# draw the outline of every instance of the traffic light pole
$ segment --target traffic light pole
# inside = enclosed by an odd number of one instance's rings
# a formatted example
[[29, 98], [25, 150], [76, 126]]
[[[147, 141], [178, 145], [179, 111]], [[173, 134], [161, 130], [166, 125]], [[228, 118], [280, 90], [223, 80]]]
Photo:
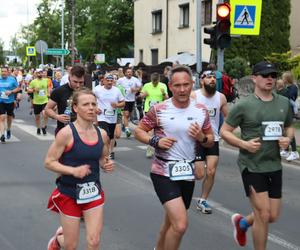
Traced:
[[[218, 48], [217, 51], [217, 67], [218, 71], [219, 71], [223, 72], [224, 68], [224, 49]], [[224, 1], [223, 0], [219, 0], [218, 3], [224, 3]]]
[[201, 2], [203, 0], [197, 0], [197, 7], [196, 14], [197, 12], [196, 26], [196, 72], [196, 88], [199, 88], [200, 86], [199, 77], [200, 79], [200, 74], [202, 70], [202, 50], [201, 52], [202, 46], [202, 37], [201, 39], [202, 27], [201, 23], [202, 19]]

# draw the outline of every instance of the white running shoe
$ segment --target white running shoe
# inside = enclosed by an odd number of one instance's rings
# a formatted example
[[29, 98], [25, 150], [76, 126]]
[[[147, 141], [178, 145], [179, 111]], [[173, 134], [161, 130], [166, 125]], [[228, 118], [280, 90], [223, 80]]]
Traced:
[[286, 159], [287, 161], [291, 161], [299, 159], [299, 153], [296, 151], [292, 151]]
[[280, 152], [280, 156], [283, 158], [285, 158], [289, 157], [290, 154], [289, 153], [287, 150], [281, 150]]

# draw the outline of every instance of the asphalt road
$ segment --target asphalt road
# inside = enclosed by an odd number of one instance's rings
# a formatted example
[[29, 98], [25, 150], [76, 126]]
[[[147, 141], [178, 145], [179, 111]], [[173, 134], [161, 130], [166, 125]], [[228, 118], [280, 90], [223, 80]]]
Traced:
[[[0, 249], [13, 249], [36, 250], [46, 249], [47, 242], [59, 224], [58, 216], [46, 211], [47, 200], [51, 191], [54, 187], [55, 175], [44, 168], [43, 160], [53, 137], [55, 123], [50, 120], [49, 133], [46, 137], [35, 135], [35, 129], [32, 116], [28, 116], [27, 103], [16, 114], [16, 119], [13, 126], [13, 138], [5, 144], [0, 146], [0, 166], [1, 170], [0, 181], [0, 198], [1, 202], [0, 211], [1, 216], [0, 231]], [[101, 178], [106, 196], [104, 227], [101, 246], [103, 250], [136, 250], [153, 249], [163, 214], [163, 210], [154, 192], [149, 176], [150, 165], [151, 161], [145, 157], [145, 146], [132, 139], [123, 139], [118, 140], [118, 146], [116, 150], [116, 171], [111, 174], [102, 173]], [[233, 150], [222, 148], [219, 167], [217, 173], [214, 188], [210, 196], [210, 201], [213, 206], [213, 215], [203, 215], [196, 210], [194, 200], [189, 211], [189, 227], [180, 249], [187, 250], [210, 249], [208, 250], [240, 249], [233, 240], [230, 216], [236, 212], [246, 213], [250, 212], [249, 203], [245, 197], [239, 172], [236, 163], [237, 152]], [[300, 242], [298, 229], [300, 205], [299, 192], [299, 185], [300, 174], [299, 167], [291, 165], [284, 165], [284, 180], [282, 214], [278, 222], [270, 226], [268, 249], [272, 250], [291, 249], [300, 249]], [[197, 182], [194, 197], [195, 201], [199, 195], [201, 182]], [[84, 226], [82, 225], [82, 235], [79, 249], [84, 249]], [[248, 233], [249, 243], [244, 249], [253, 249], [251, 238], [251, 232]]]

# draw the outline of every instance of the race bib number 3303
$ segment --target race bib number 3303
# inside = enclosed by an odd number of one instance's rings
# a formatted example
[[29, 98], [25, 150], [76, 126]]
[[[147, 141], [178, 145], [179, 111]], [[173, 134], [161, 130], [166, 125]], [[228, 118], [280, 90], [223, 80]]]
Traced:
[[174, 181], [181, 180], [193, 180], [195, 179], [194, 172], [194, 168], [193, 163], [192, 163], [189, 161], [181, 161], [175, 162], [177, 161], [173, 161], [168, 163], [170, 179]]

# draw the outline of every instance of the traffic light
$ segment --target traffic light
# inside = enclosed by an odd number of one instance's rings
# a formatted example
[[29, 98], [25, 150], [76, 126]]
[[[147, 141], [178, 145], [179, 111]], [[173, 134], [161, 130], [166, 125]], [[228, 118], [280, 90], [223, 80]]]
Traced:
[[214, 48], [215, 50], [217, 48], [216, 43], [216, 25], [209, 27], [204, 27], [204, 33], [209, 34], [210, 36], [210, 38], [204, 38], [204, 43], [210, 45], [210, 48]]
[[217, 15], [216, 30], [216, 47], [222, 49], [227, 48], [229, 47], [231, 42], [230, 29], [231, 24], [230, 19], [230, 13], [231, 9], [229, 4], [227, 3], [219, 3], [221, 4], [217, 4], [217, 9], [216, 17]]

